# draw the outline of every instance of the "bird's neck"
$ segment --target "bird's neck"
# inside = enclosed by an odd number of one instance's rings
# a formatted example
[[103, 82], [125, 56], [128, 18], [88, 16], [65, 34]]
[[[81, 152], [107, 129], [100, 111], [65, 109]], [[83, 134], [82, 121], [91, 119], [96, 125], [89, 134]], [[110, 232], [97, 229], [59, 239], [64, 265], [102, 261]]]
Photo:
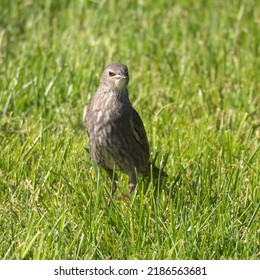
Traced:
[[128, 92], [127, 88], [123, 88], [119, 89], [114, 88], [111, 92], [111, 95], [115, 97], [120, 100], [127, 99], [128, 99]]
[[117, 100], [124, 103], [129, 103], [128, 91], [127, 87], [120, 87], [122, 88], [117, 87], [113, 87], [107, 88], [109, 87], [104, 87], [100, 86], [98, 91], [100, 94], [106, 98]]

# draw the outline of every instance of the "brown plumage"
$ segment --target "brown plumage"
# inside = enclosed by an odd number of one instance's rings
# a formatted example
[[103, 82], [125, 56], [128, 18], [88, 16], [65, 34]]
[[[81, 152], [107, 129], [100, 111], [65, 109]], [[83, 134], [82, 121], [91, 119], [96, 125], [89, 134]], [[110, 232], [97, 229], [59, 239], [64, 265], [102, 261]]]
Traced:
[[[111, 180], [112, 184], [112, 195], [116, 190], [116, 186], [117, 178], [113, 171], [114, 169], [119, 170], [129, 175], [130, 179], [130, 192], [133, 192], [137, 183], [136, 176], [136, 172], [149, 176], [150, 169], [149, 152], [149, 146], [143, 122], [138, 114], [132, 106], [128, 97], [128, 90], [127, 86], [129, 81], [128, 69], [124, 64], [114, 63], [107, 66], [104, 71], [98, 89], [84, 113], [84, 122], [89, 138], [89, 145], [91, 158], [97, 163], [97, 165], [104, 168]], [[154, 174], [158, 176], [159, 172], [157, 167], [153, 167]]]

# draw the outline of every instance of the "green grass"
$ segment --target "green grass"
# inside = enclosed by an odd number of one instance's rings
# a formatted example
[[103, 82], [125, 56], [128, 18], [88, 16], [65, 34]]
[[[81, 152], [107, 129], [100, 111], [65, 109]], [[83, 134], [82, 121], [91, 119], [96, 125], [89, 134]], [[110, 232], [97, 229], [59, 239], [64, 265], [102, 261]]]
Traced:
[[[0, 28], [0, 259], [260, 259], [259, 207], [260, 203], [260, 74], [259, 46], [260, 42], [260, 2], [252, 0], [244, 1], [167, 1], [82, 1], [26, 0], [16, 1], [0, 0], [1, 13]], [[88, 142], [82, 123], [83, 108], [97, 88], [104, 66], [112, 62], [121, 62], [128, 65], [130, 76], [130, 99], [144, 121], [151, 147], [151, 159], [158, 153], [157, 165], [162, 166], [167, 159], [166, 168], [170, 178], [156, 183], [140, 178], [137, 190], [128, 204], [126, 200], [114, 200], [109, 207], [105, 199], [110, 188], [109, 180], [102, 170], [98, 171], [91, 161], [88, 152]], [[120, 173], [118, 195], [124, 193], [128, 187], [128, 177]]]

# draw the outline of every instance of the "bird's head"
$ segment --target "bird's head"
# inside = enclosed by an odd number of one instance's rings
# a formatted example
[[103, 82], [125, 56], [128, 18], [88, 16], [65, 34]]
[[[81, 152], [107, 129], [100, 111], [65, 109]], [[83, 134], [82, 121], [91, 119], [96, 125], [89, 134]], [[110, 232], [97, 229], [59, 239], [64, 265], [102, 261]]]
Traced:
[[126, 65], [118, 63], [114, 63], [109, 65], [105, 68], [105, 69], [101, 79], [101, 84], [105, 85], [107, 87], [111, 90], [115, 92], [122, 93], [126, 92], [127, 94], [127, 87], [129, 80], [128, 69]]

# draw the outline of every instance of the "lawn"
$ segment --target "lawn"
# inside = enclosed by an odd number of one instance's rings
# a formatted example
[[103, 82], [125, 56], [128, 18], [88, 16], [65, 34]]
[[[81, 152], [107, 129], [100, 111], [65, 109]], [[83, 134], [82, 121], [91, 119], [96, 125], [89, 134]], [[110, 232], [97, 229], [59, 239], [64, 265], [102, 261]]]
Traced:
[[[241, 1], [188, 1], [132, 1], [0, 0], [0, 193], [0, 259], [260, 259], [260, 229], [259, 225], [260, 185], [260, 2], [255, 0]], [[121, 62], [128, 66], [130, 75], [129, 92], [130, 99], [143, 120], [150, 144], [151, 160], [155, 158], [157, 166], [164, 167], [170, 177], [153, 182], [139, 176], [137, 191], [130, 197], [130, 201], [113, 199], [111, 205], [106, 204], [111, 183], [103, 170], [98, 170], [91, 160], [88, 151], [88, 140], [82, 124], [83, 109], [95, 92], [105, 66], [112, 62]], [[126, 193], [128, 189], [128, 176], [119, 173], [119, 187], [117, 195]]]

